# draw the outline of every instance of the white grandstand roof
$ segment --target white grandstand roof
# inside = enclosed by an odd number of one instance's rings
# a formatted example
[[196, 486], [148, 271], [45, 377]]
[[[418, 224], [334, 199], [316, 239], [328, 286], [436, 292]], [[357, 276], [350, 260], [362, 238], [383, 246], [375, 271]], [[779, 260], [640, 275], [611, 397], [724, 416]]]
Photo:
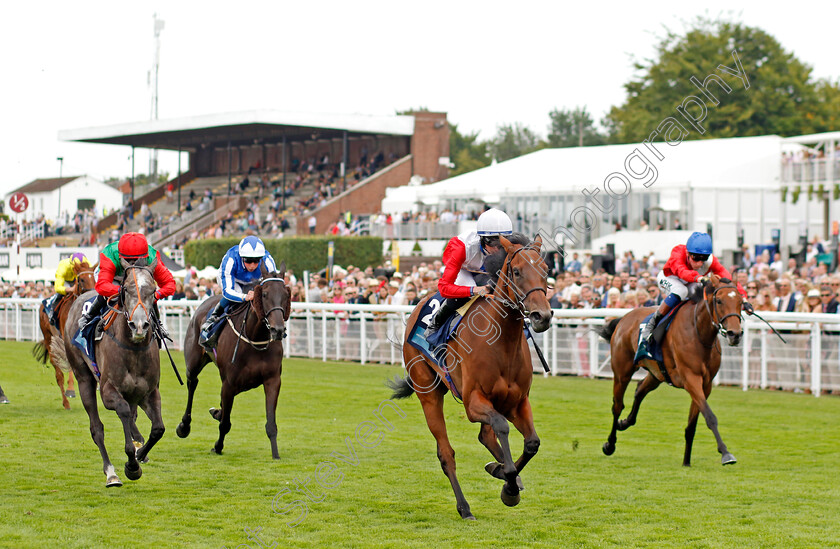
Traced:
[[[642, 144], [629, 144], [551, 149], [542, 150], [429, 185], [401, 187], [390, 191], [383, 204], [383, 211], [392, 211], [387, 202], [436, 204], [439, 199], [456, 198], [472, 198], [491, 203], [498, 202], [500, 196], [549, 195], [560, 193], [578, 193], [584, 189], [603, 189], [604, 180], [614, 171], [626, 174], [625, 161], [637, 148], [652, 163], [657, 172], [657, 179], [646, 190], [655, 191], [664, 189], [730, 187], [751, 188], [779, 186], [783, 137], [771, 136], [685, 141], [674, 146], [656, 142], [656, 148], [665, 158], [660, 161]], [[632, 191], [645, 190], [642, 182], [631, 179]], [[634, 159], [630, 165], [639, 172], [643, 172], [642, 160]]]
[[343, 130], [360, 133], [409, 136], [414, 134], [414, 117], [403, 115], [376, 115], [287, 112], [271, 110], [256, 110], [252, 111], [214, 114], [171, 119], [153, 120], [105, 126], [63, 130], [57, 135], [60, 141], [90, 141], [97, 142], [109, 140], [119, 136], [154, 134], [247, 125], [264, 125]]

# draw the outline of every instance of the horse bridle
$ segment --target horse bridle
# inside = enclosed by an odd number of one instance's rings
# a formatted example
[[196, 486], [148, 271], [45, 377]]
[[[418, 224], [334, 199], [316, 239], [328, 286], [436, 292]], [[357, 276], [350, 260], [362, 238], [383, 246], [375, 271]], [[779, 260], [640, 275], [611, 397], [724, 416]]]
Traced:
[[[269, 340], [256, 342], [247, 338], [243, 338], [256, 349], [261, 351], [267, 349], [271, 342], [282, 340], [286, 334], [285, 325], [283, 331], [280, 335], [280, 340], [272, 335], [271, 325], [268, 320], [269, 314], [277, 310], [284, 310], [283, 306], [277, 306], [263, 312], [263, 316], [262, 320], [269, 332]], [[285, 279], [278, 277], [268, 277], [270, 278], [261, 279], [256, 286], [262, 287], [267, 282], [274, 281], [281, 282], [285, 289]], [[252, 299], [249, 311], [252, 309], [257, 313], [255, 306]], [[244, 335], [245, 334], [237, 334], [242, 340]]]
[[[147, 271], [152, 277], [154, 276], [151, 270], [148, 266], [130, 265], [124, 268], [124, 279], [120, 287], [119, 298], [119, 305], [123, 306], [121, 311], [117, 310], [125, 316], [127, 323], [130, 323], [134, 313], [138, 307], [142, 307], [148, 316], [150, 323], [154, 322], [152, 318], [152, 313], [143, 302], [140, 293], [139, 283], [136, 276], [136, 273], [132, 272], [133, 279], [137, 290], [137, 296], [138, 302], [130, 312], [125, 305], [125, 288], [126, 280], [130, 271], [137, 269], [141, 269]], [[114, 309], [109, 304], [108, 308]]]
[[79, 287], [79, 279], [81, 275], [89, 274], [94, 275], [95, 273], [93, 269], [89, 269], [76, 273], [75, 282], [75, 292], [78, 297], [82, 294]]
[[[717, 304], [715, 301], [716, 294], [720, 291], [726, 289], [734, 289], [737, 293], [738, 289], [737, 286], [732, 284], [717, 287], [711, 295], [712, 306], [710, 307], [708, 298], [706, 300], [706, 286], [703, 287], [703, 295], [705, 306], [710, 316], [715, 332], [726, 337], [726, 332], [723, 323], [726, 319], [733, 316], [738, 318], [740, 324], [742, 320], [740, 313], [729, 313], [716, 321], [717, 314]], [[698, 339], [702, 342], [697, 325], [696, 314], [697, 309], [695, 307], [695, 313], [694, 324]], [[715, 345], [714, 344], [706, 348], [711, 348]]]
[[[531, 289], [515, 301], [511, 300], [500, 295], [495, 297], [506, 306], [518, 312], [524, 319], [527, 311], [524, 306], [524, 302], [530, 294], [540, 290], [547, 295], [547, 292], [545, 288], [537, 286]], [[526, 250], [533, 251], [539, 253], [539, 249], [530, 246], [523, 246], [513, 252], [506, 260], [506, 266], [504, 269], [504, 273], [507, 280], [506, 286], [509, 288], [513, 283], [512, 270], [512, 262], [519, 253]]]
[[[268, 329], [269, 336], [268, 342], [277, 341], [279, 340], [271, 335], [271, 324], [268, 323], [268, 315], [276, 311], [282, 311], [283, 307], [279, 305], [277, 307], [273, 307], [267, 311], [263, 311], [263, 321]], [[261, 287], [267, 282], [282, 282], [285, 289], [286, 285], [286, 281], [277, 276], [262, 279], [257, 286]], [[287, 327], [283, 326], [283, 332], [280, 336], [280, 339], [285, 338], [286, 328]], [[258, 312], [255, 309], [254, 312]]]

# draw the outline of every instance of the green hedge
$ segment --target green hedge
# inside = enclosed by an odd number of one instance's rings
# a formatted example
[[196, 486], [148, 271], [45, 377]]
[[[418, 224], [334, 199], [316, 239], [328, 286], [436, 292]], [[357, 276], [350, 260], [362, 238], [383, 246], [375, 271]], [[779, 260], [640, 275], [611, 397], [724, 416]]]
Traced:
[[[383, 243], [382, 238], [365, 236], [341, 237], [315, 236], [306, 236], [267, 240], [263, 241], [278, 265], [284, 260], [287, 267], [297, 273], [301, 273], [305, 270], [316, 272], [326, 267], [328, 242], [335, 241], [335, 264], [343, 266], [351, 265], [363, 268], [370, 266], [379, 266], [383, 261], [382, 247]], [[239, 244], [240, 238], [223, 238], [221, 239], [203, 239], [188, 242], [184, 249], [185, 262], [200, 269], [210, 265], [218, 267], [224, 255], [230, 247]]]

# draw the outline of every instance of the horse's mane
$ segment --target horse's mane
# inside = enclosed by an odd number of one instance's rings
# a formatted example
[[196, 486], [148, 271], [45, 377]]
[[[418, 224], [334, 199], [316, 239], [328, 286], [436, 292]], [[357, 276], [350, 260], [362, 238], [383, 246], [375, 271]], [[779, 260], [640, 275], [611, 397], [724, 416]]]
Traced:
[[[489, 279], [488, 283], [494, 288], [498, 280], [500, 271], [504, 264], [507, 254], [503, 248], [494, 254], [487, 256], [484, 261], [484, 267]], [[517, 244], [522, 246], [526, 246], [531, 243], [531, 239], [522, 233], [513, 233], [505, 238], [513, 244]]]

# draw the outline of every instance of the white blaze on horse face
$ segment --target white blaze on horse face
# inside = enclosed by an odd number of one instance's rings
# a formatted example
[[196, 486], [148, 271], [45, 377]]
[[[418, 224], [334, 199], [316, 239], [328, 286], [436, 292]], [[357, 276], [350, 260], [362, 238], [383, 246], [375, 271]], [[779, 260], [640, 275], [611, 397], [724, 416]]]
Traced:
[[734, 291], [730, 291], [730, 294], [729, 292], [728, 296], [733, 298], [736, 297], [736, 293]]

